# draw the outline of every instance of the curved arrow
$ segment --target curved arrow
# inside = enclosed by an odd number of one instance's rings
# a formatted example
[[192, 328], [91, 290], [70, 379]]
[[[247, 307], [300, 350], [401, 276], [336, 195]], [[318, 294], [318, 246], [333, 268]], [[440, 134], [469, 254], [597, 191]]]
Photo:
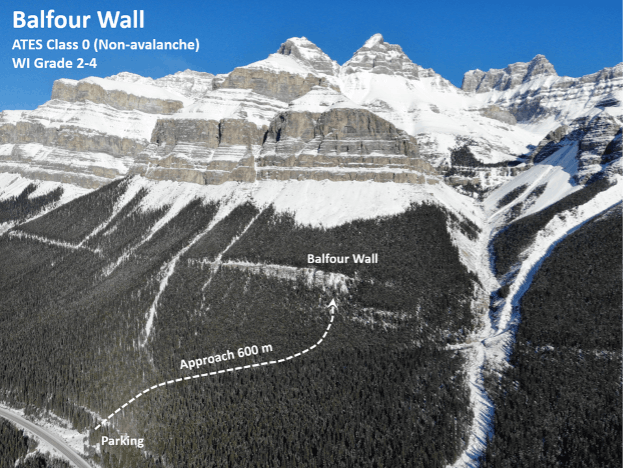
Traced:
[[330, 308], [330, 320], [324, 333], [317, 343], [297, 353], [282, 359], [257, 363], [249, 365], [230, 368], [212, 372], [194, 375], [162, 382], [145, 389], [129, 400], [104, 419], [93, 429], [96, 430], [109, 421], [118, 413], [147, 393], [158, 388], [184, 381], [212, 376], [229, 372], [234, 372], [251, 368], [277, 364], [288, 361], [301, 356], [314, 349], [321, 344], [326, 337], [333, 323], [335, 311], [337, 310], [337, 305], [334, 298], [326, 308]]

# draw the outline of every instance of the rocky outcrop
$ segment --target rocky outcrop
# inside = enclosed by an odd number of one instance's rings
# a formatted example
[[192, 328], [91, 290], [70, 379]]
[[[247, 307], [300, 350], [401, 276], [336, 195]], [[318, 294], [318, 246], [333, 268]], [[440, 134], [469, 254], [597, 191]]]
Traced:
[[195, 183], [203, 185], [217, 185], [228, 181], [245, 182], [253, 182], [257, 179], [254, 164], [253, 149], [241, 145], [229, 146], [225, 145], [211, 151], [204, 146], [180, 143], [170, 152], [156, 144], [152, 144], [136, 157], [133, 165], [130, 169], [129, 174], [138, 174], [150, 179], [159, 180], [170, 180]]
[[305, 76], [284, 71], [278, 72], [256, 68], [236, 68], [220, 83], [215, 82], [215, 88], [249, 89], [258, 94], [270, 97], [285, 102], [289, 102], [302, 96], [310, 91], [313, 87], [318, 86], [328, 87], [331, 85], [326, 78], [309, 74]]
[[519, 62], [509, 65], [504, 69], [490, 69], [487, 73], [480, 70], [472, 70], [466, 73], [463, 80], [461, 89], [467, 92], [485, 93], [494, 90], [502, 91], [513, 88], [521, 84], [529, 81], [537, 77], [546, 76], [558, 76], [552, 64], [542, 55], [538, 55], [529, 62]]
[[364, 109], [358, 108], [335, 108], [323, 113], [305, 112], [288, 112], [280, 114], [270, 125], [264, 144], [256, 162], [259, 177], [283, 180], [292, 179], [368, 180], [423, 183], [428, 176], [433, 181], [437, 173], [430, 164], [419, 158], [416, 140], [383, 119]]
[[152, 134], [151, 144], [137, 156], [129, 173], [138, 174], [157, 180], [171, 180], [204, 184], [221, 184], [228, 181], [251, 182], [256, 181], [256, 173], [254, 167], [254, 155], [259, 149], [264, 133], [263, 129], [258, 129], [255, 124], [241, 119], [223, 119], [219, 121], [174, 118], [158, 120]]
[[622, 143], [622, 129], [621, 127], [614, 137], [612, 141], [608, 144], [603, 153], [601, 159], [600, 164], [606, 164], [610, 163], [619, 158], [620, 160], [622, 157], [623, 146]]
[[167, 150], [172, 150], [179, 142], [190, 143], [201, 143], [208, 148], [214, 148], [218, 147], [219, 141], [219, 122], [211, 120], [193, 119], [159, 119], [156, 124], [152, 132], [151, 142], [160, 146], [164, 145]]
[[568, 134], [571, 129], [568, 125], [563, 125], [548, 133], [546, 137], [540, 141], [540, 142], [528, 157], [529, 161], [535, 163], [541, 162], [559, 149], [558, 143]]
[[83, 102], [88, 101], [105, 104], [120, 110], [137, 110], [148, 113], [157, 114], [172, 114], [183, 107], [184, 103], [180, 100], [166, 99], [155, 97], [133, 94], [122, 89], [105, 89], [103, 79], [87, 79], [79, 81], [63, 79], [54, 82], [52, 93], [52, 100], [57, 99], [69, 102]]
[[517, 121], [515, 117], [509, 112], [494, 105], [492, 105], [485, 108], [479, 110], [479, 112], [482, 116], [486, 117], [506, 123], [510, 125], [516, 125]]
[[[511, 65], [503, 70], [491, 70], [486, 73], [479, 70], [471, 71], [465, 74], [462, 90], [472, 93], [481, 94], [489, 106], [496, 106], [511, 113], [517, 121], [523, 124], [534, 124], [549, 119], [553, 121], [552, 130], [561, 125], [569, 125], [592, 107], [603, 109], [613, 109], [621, 106], [622, 84], [622, 64], [604, 69], [598, 72], [578, 78], [558, 77], [549, 62], [542, 56], [538, 56], [530, 63], [519, 63]], [[551, 77], [536, 85], [534, 80], [542, 77]]]
[[534, 155], [533, 162], [537, 164], [543, 162], [548, 163], [548, 158], [561, 149], [572, 146], [576, 147], [576, 159], [578, 163], [578, 170], [572, 175], [576, 183], [585, 184], [590, 178], [604, 169], [603, 165], [612, 163], [619, 158], [621, 159], [621, 145], [622, 121], [607, 114], [600, 114], [595, 116], [576, 119], [569, 127], [560, 127], [556, 132], [552, 132], [540, 143], [541, 149]]
[[255, 124], [241, 119], [223, 119], [219, 121], [195, 119], [187, 119], [173, 118], [171, 119], [159, 119], [152, 133], [151, 143], [155, 143], [161, 146], [165, 144], [165, 148], [170, 149], [179, 143], [202, 143], [207, 148], [215, 149], [223, 145], [244, 145], [249, 147], [262, 144], [264, 129], [258, 129]]
[[[466, 186], [492, 186], [531, 161], [525, 156], [528, 143], [535, 144], [532, 134], [576, 121], [573, 129], [586, 128], [587, 139], [578, 136], [574, 144], [579, 146], [579, 167], [588, 174], [618, 154], [617, 141], [606, 150], [614, 132], [606, 117], [617, 116], [621, 103], [621, 65], [579, 79], [557, 77], [553, 67], [542, 55], [527, 63], [515, 63], [502, 70], [467, 73], [463, 92], [442, 77], [413, 63], [398, 45], [387, 44], [381, 35], [375, 34], [341, 67], [306, 38], [290, 38], [266, 59], [236, 69], [227, 75], [214, 75], [187, 70], [155, 80], [124, 72], [106, 79], [93, 77], [80, 80], [57, 80], [52, 91], [54, 99], [32, 111], [7, 111], [0, 114], [0, 164], [19, 172], [40, 171], [51, 177], [70, 177], [90, 186], [131, 172], [151, 178], [176, 180], [204, 184], [219, 184], [229, 181], [252, 182], [258, 179], [313, 179], [389, 181], [415, 183], [435, 183], [443, 179], [425, 158], [446, 172], [446, 182]], [[531, 153], [537, 163], [547, 157], [571, 130], [563, 127], [548, 135]], [[467, 145], [474, 154], [475, 167], [448, 166], [453, 148]], [[582, 123], [577, 117], [604, 114], [605, 120], [601, 131], [596, 121]], [[487, 170], [498, 172], [488, 179]]]
[[[622, 122], [609, 115], [599, 115], [593, 118], [587, 117], [577, 120], [575, 123], [578, 128], [570, 134], [569, 139], [578, 139], [579, 143], [578, 152], [576, 157], [579, 163], [579, 169], [575, 178], [580, 183], [585, 183], [591, 176], [600, 171], [602, 168], [604, 154], [608, 146], [614, 139], [618, 132], [622, 131]], [[611, 161], [616, 158], [614, 156]]]
[[29, 144], [8, 144], [0, 145], [0, 172], [15, 173], [34, 180], [50, 181], [66, 183], [90, 189], [95, 189], [107, 184], [116, 178], [122, 177], [127, 174], [127, 168], [132, 162], [131, 158], [115, 158], [103, 153], [87, 153], [45, 146], [34, 143]]

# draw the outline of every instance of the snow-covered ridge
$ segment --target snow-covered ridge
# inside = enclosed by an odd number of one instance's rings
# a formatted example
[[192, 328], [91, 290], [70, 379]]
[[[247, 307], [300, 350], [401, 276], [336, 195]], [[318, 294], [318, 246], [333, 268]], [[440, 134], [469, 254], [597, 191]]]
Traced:
[[494, 89], [502, 91], [515, 87], [520, 84], [527, 82], [537, 77], [550, 76], [557, 76], [554, 66], [547, 60], [545, 56], [539, 54], [529, 62], [519, 62], [508, 65], [505, 69], [490, 69], [487, 73], [477, 69], [466, 72], [463, 79], [462, 90], [469, 92], [485, 93]]
[[[578, 78], [560, 77], [553, 73], [540, 73], [509, 76], [502, 76], [497, 85], [478, 88], [474, 96], [482, 106], [495, 105], [512, 113], [518, 121], [518, 125], [530, 131], [544, 136], [549, 132], [564, 124], [569, 124], [580, 117], [593, 116], [603, 112], [621, 119], [622, 111], [622, 63], [613, 67], [609, 67], [595, 73]], [[473, 87], [465, 78], [464, 82], [466, 90], [470, 91]], [[524, 63], [523, 68], [531, 64]]]
[[338, 74], [340, 67], [337, 62], [334, 61], [318, 47], [306, 38], [304, 37], [299, 38], [293, 37], [284, 42], [276, 53], [279, 54], [292, 57], [307, 68], [313, 70], [317, 73], [330, 76], [335, 76]]
[[169, 89], [193, 99], [200, 98], [208, 92], [212, 90], [212, 86], [214, 75], [210, 73], [200, 72], [188, 70], [176, 72], [175, 74], [165, 76], [161, 78], [154, 79], [127, 72], [123, 72], [104, 79], [119, 82], [136, 83], [141, 85], [145, 84]]
[[136, 96], [163, 100], [178, 101], [184, 104], [188, 104], [192, 101], [182, 94], [174, 90], [157, 86], [144, 82], [140, 83], [114, 80], [97, 77], [88, 77], [81, 80], [63, 79], [57, 80], [62, 84], [75, 87], [82, 83], [93, 84], [98, 86], [107, 91], [117, 91]]

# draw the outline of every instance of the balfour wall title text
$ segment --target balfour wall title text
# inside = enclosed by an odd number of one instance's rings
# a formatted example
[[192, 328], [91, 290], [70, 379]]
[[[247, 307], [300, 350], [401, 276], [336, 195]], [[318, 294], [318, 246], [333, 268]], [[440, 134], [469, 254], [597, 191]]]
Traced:
[[[54, 10], [41, 10], [39, 15], [34, 14], [27, 15], [25, 11], [13, 11], [13, 27], [17, 29], [21, 28], [38, 29], [43, 28], [54, 29], [52, 28], [62, 29], [68, 27], [74, 29], [81, 28], [86, 29], [89, 25], [89, 20], [91, 20], [91, 15], [56, 15]], [[120, 28], [124, 29], [137, 28], [144, 28], [144, 10], [133, 10], [132, 15], [122, 14], [117, 10], [114, 15], [109, 11], [103, 12], [97, 11], [98, 22], [101, 28]]]

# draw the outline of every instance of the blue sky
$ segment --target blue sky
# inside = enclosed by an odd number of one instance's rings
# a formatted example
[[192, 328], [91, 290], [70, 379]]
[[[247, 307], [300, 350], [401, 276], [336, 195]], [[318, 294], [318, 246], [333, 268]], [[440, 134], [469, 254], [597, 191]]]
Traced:
[[[346, 2], [338, 0], [309, 2], [267, 1], [149, 1], [142, 0], [80, 1], [4, 0], [0, 9], [1, 62], [0, 109], [31, 109], [49, 100], [53, 81], [60, 78], [80, 79], [89, 76], [108, 76], [124, 71], [157, 78], [186, 68], [214, 73], [226, 73], [235, 68], [264, 58], [275, 51], [288, 37], [305, 36], [320, 47], [333, 59], [342, 64], [373, 34], [382, 33], [387, 43], [399, 44], [415, 63], [436, 71], [459, 87], [464, 73], [471, 69], [503, 68], [510, 63], [529, 60], [541, 52], [551, 61], [560, 75], [581, 76], [622, 62], [622, 0], [566, 1], [454, 1], [426, 2], [385, 0]], [[200, 40], [200, 51], [119, 51], [47, 50], [46, 43], [49, 39], [82, 43], [85, 38], [92, 43], [95, 38], [126, 41], [185, 41]], [[87, 29], [14, 29], [13, 24], [14, 11], [22, 11], [27, 15], [39, 15], [41, 10], [55, 9], [54, 15], [91, 15]], [[96, 11], [110, 11], [132, 16], [133, 10], [145, 10], [145, 25], [144, 29], [100, 29]], [[35, 69], [33, 61], [38, 57], [48, 60], [71, 60], [96, 58], [97, 69]], [[12, 50], [15, 39], [43, 39], [43, 50]], [[31, 58], [31, 69], [14, 69], [12, 58]]]

